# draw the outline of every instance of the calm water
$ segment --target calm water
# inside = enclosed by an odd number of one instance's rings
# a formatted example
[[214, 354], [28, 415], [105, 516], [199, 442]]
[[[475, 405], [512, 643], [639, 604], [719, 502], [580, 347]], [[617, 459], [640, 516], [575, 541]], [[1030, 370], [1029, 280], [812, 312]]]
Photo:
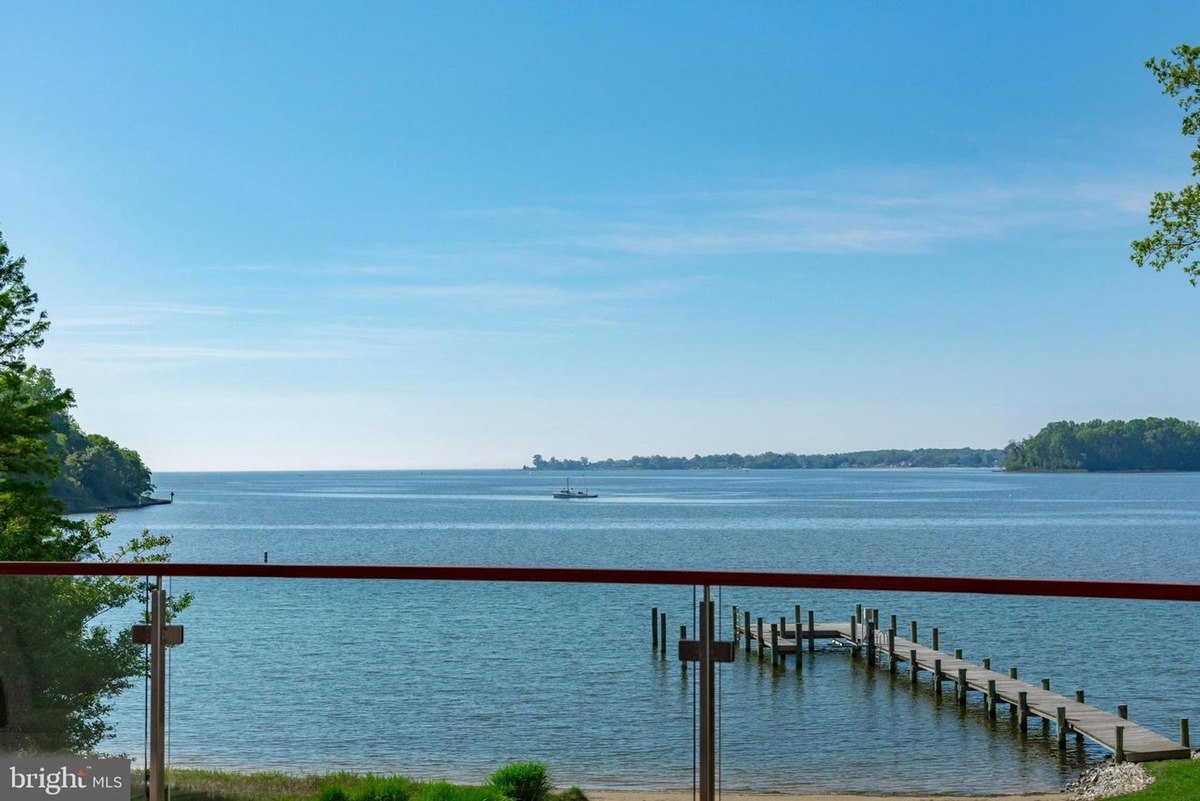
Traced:
[[[144, 528], [174, 536], [173, 557], [179, 561], [273, 562], [443, 563], [708, 568], [1200, 580], [1200, 475], [1011, 475], [969, 470], [897, 471], [625, 472], [590, 474], [582, 482], [602, 496], [582, 503], [549, 498], [566, 476], [507, 471], [213, 474], [158, 474], [159, 491], [176, 491], [175, 505], [121, 514], [116, 529], [124, 536]], [[195, 591], [195, 607], [186, 614], [187, 644], [173, 651], [171, 751], [174, 764], [248, 769], [371, 770], [475, 780], [510, 758], [539, 758], [551, 765], [560, 783], [596, 787], [690, 787], [692, 690], [677, 661], [659, 659], [649, 650], [649, 607], [664, 608], [672, 635], [690, 618], [691, 588], [256, 580], [175, 580], [173, 589]], [[1033, 791], [1057, 788], [1099, 750], [1072, 748], [1063, 759], [1037, 723], [1021, 738], [1005, 713], [990, 723], [975, 696], [965, 710], [933, 696], [927, 678], [918, 689], [838, 653], [821, 651], [806, 657], [802, 677], [741, 660], [721, 670], [722, 777], [725, 788], [940, 792]], [[732, 603], [774, 620], [799, 603], [825, 620], [847, 619], [855, 600], [921, 623], [922, 640], [938, 625], [943, 649], [958, 648], [1063, 691], [1085, 688], [1090, 702], [1105, 709], [1128, 702], [1132, 719], [1173, 737], [1181, 715], [1200, 720], [1200, 616], [1182, 604], [827, 592], [733, 590], [720, 594], [725, 627]], [[142, 689], [140, 685], [118, 705], [116, 751], [142, 754]]]

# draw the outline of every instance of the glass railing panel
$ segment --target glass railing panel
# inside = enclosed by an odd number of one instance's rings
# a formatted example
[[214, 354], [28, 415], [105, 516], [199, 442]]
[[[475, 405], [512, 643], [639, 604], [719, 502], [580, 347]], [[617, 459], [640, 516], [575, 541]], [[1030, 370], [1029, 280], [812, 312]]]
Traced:
[[[193, 771], [280, 772], [308, 792], [317, 786], [305, 777], [342, 771], [480, 784], [506, 762], [533, 760], [545, 763], [558, 787], [690, 790], [697, 778], [701, 676], [696, 662], [680, 660], [680, 639], [697, 640], [700, 587], [493, 582], [168, 578], [163, 585], [170, 596], [193, 595], [193, 604], [174, 621], [185, 629], [184, 642], [167, 650], [165, 758], [170, 785], [183, 792], [218, 780]], [[732, 660], [715, 666], [716, 775], [722, 789], [786, 792], [879, 791], [879, 763], [888, 763], [888, 786], [912, 793], [1019, 793], [1058, 789], [1084, 765], [1108, 753], [1103, 746], [1070, 736], [1060, 749], [1056, 724], [1033, 717], [1024, 729], [1005, 702], [992, 717], [977, 687], [960, 703], [950, 669], [939, 694], [926, 664], [913, 682], [904, 658], [891, 670], [886, 635], [896, 617], [894, 641], [909, 641], [914, 620], [920, 647], [930, 647], [936, 624], [940, 653], [1006, 674], [1011, 666], [1033, 687], [1049, 677], [1054, 691], [1071, 698], [1082, 688], [1088, 704], [1108, 711], [1127, 703], [1131, 721], [1173, 738], [1195, 682], [1188, 654], [1200, 631], [1178, 603], [711, 587], [716, 643], [733, 642]], [[137, 798], [149, 755], [145, 650], [130, 643], [127, 632], [145, 613], [143, 597], [134, 591], [127, 604], [87, 617], [81, 600], [105, 589], [96, 579], [0, 578], [0, 679], [4, 684], [4, 754], [122, 754], [131, 758]], [[1169, 676], [1133, 670], [1138, 642], [1149, 643], [1182, 671]], [[877, 609], [875, 665], [865, 651], [866, 623]]]
[[131, 762], [141, 756], [121, 747], [116, 738], [113, 707], [122, 706], [123, 726], [142, 729], [146, 720], [144, 705], [135, 702], [145, 669], [145, 649], [134, 643], [130, 628], [141, 621], [144, 598], [136, 577], [0, 576], [0, 786], [14, 792], [32, 792], [66, 798], [122, 799], [131, 797]]

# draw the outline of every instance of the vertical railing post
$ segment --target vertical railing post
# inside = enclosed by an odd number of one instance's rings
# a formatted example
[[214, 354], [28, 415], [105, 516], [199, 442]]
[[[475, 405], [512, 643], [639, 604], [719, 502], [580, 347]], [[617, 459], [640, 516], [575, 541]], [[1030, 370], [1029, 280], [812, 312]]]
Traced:
[[162, 577], [158, 576], [151, 594], [150, 639], [150, 737], [148, 801], [165, 801], [165, 754], [166, 680], [165, 647], [163, 639], [163, 627], [165, 623], [165, 595]]
[[715, 680], [715, 664], [712, 651], [714, 628], [714, 605], [711, 599], [710, 586], [706, 584], [703, 589], [703, 602], [701, 608], [699, 632], [700, 652], [699, 678], [700, 714], [700, 762], [699, 801], [715, 801]]

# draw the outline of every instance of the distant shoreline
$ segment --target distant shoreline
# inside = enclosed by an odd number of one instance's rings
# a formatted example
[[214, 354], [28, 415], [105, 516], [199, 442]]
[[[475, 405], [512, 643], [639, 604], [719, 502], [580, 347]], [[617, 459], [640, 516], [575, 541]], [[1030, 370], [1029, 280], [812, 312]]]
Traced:
[[133, 510], [162, 505], [169, 505], [173, 503], [173, 497], [169, 499], [163, 498], [142, 498], [138, 503], [108, 505], [79, 509], [68, 508], [64, 514], [90, 514], [112, 512], [124, 510]]
[[759, 469], [915, 468], [998, 468], [1004, 464], [1005, 451], [998, 449], [960, 448], [881, 449], [827, 454], [807, 454], [767, 452], [756, 454], [733, 453], [702, 455], [697, 454], [689, 457], [655, 455], [593, 461], [586, 456], [574, 459], [546, 458], [536, 453], [526, 470], [575, 471], [597, 469], [724, 469], [728, 470]]

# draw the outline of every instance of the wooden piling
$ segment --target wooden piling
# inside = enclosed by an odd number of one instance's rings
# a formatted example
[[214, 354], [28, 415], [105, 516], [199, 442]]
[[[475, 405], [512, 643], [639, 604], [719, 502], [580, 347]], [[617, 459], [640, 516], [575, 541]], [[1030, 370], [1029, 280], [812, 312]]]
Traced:
[[764, 651], [765, 647], [764, 638], [764, 619], [761, 617], [757, 617], [756, 621], [757, 643], [757, 653], [759, 662], [764, 661]]
[[[1050, 678], [1043, 678], [1041, 681], [1041, 686], [1043, 690], [1048, 691], [1050, 690]], [[1041, 718], [1042, 730], [1044, 734], [1048, 732], [1049, 728], [1049, 722], [1045, 717]]]
[[954, 656], [956, 660], [963, 660], [963, 649], [959, 648], [960, 649], [955, 649]]
[[773, 667], [780, 663], [778, 647], [779, 631], [778, 624], [772, 623], [770, 625], [771, 635], [771, 658]]
[[1018, 693], [1019, 705], [1019, 709], [1018, 720], [1020, 729], [1023, 733], [1027, 731], [1029, 711], [1026, 691], [1022, 691]]
[[939, 630], [935, 626], [932, 630], [931, 642], [931, 646], [932, 650], [939, 650]]
[[915, 685], [918, 683], [919, 671], [919, 667], [917, 659], [917, 651], [914, 649], [910, 649], [909, 654], [910, 684]]
[[743, 631], [745, 636], [744, 649], [745, 654], [750, 655], [752, 648], [751, 639], [751, 613], [747, 610], [743, 610]]
[[861, 622], [863, 621], [863, 607], [861, 603], [856, 603], [854, 609], [854, 616], [856, 621]]
[[994, 719], [996, 716], [996, 707], [997, 703], [996, 698], [996, 683], [994, 679], [989, 679], [987, 687], [987, 710], [990, 717]]
[[652, 607], [651, 613], [652, 643], [652, 649], [655, 653], [659, 650], [658, 611], [658, 607]]
[[889, 672], [894, 674], [897, 668], [895, 652], [895, 639], [896, 633], [894, 629], [889, 629], [887, 636], [887, 643], [889, 667]]
[[[687, 639], [687, 625], [680, 625], [679, 638], [682, 641]], [[681, 670], [683, 674], [687, 674], [689, 662], [681, 660]], [[664, 638], [664, 644], [665, 642], [665, 636]], [[665, 646], [664, 651], [665, 653]]]
[[1180, 745], [1186, 748], [1190, 748], [1189, 718], [1184, 717], [1180, 719]]
[[1124, 719], [1128, 719], [1128, 706], [1124, 704], [1120, 704], [1117, 708], [1117, 713], [1120, 718]]
[[1115, 730], [1116, 736], [1115, 761], [1122, 764], [1125, 760], [1124, 745], [1124, 736], [1125, 726], [1117, 726]]
[[874, 620], [869, 616], [866, 625], [865, 635], [868, 665], [872, 667], [876, 666], [877, 662], [876, 655], [876, 625]]
[[910, 622], [910, 640], [915, 643], [918, 643], [918, 623], [915, 619]]
[[897, 629], [898, 624], [897, 615], [894, 614], [890, 616], [890, 622], [889, 631], [895, 633], [899, 630]]
[[739, 619], [739, 611], [738, 606], [734, 605], [732, 607], [732, 637], [734, 648], [736, 649], [739, 639], [738, 625]]
[[942, 692], [942, 659], [935, 659], [933, 675], [935, 687], [935, 695], [941, 696]]
[[1066, 744], [1066, 732], [1067, 728], [1066, 713], [1066, 708], [1060, 705], [1056, 710], [1057, 742], [1059, 750], [1065, 750]]
[[991, 670], [991, 662], [990, 658], [985, 657], [982, 661], [982, 666], [984, 670]]
[[794, 606], [795, 649], [795, 660], [796, 670], [799, 672], [802, 666], [802, 623], [801, 608], [798, 604]]
[[852, 616], [850, 620], [850, 625], [851, 639], [855, 646], [855, 651], [857, 651], [858, 638], [857, 631], [857, 619]]
[[808, 648], [810, 653], [815, 652], [815, 639], [812, 635], [815, 630], [815, 611], [810, 609], [807, 613], [808, 624], [808, 628], [810, 635], [808, 642]]
[[[1085, 691], [1081, 689], [1076, 691], [1075, 696], [1076, 702], [1081, 704], [1085, 703]], [[1077, 744], [1082, 744], [1084, 738], [1080, 732], [1076, 731], [1076, 740]]]
[[[1016, 667], [1010, 667], [1009, 672], [1010, 678], [1014, 680], [1018, 678], [1018, 671]], [[1016, 714], [1017, 710], [1017, 705], [1010, 702], [1009, 707], [1010, 714]]]
[[960, 706], [966, 704], [967, 698], [967, 691], [966, 668], [958, 668], [957, 690], [958, 699]]

